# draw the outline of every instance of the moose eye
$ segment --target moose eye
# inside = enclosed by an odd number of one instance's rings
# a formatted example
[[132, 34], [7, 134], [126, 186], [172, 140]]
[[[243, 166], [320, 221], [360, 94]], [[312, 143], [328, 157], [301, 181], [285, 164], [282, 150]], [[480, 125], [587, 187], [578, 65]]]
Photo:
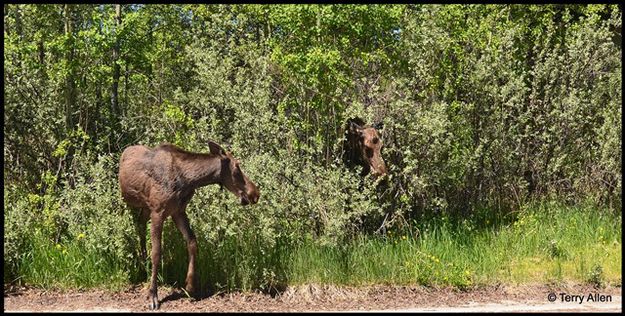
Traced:
[[371, 140], [371, 141], [373, 144], [377, 144], [379, 142], [379, 138], [376, 137]]
[[243, 180], [243, 173], [239, 166], [238, 165], [234, 168], [233, 172], [233, 176], [238, 180]]

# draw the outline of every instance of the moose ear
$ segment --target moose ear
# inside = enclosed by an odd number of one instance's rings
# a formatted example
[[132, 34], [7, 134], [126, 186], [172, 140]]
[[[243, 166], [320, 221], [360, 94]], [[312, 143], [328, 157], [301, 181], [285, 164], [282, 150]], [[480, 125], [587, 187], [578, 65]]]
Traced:
[[353, 135], [357, 135], [358, 137], [362, 137], [363, 135], [363, 127], [356, 123], [352, 121], [350, 121], [349, 124], [349, 130], [348, 132]]
[[221, 155], [225, 155], [225, 151], [224, 150], [220, 145], [212, 141], [208, 141], [208, 142], [210, 153], [215, 154]]
[[362, 130], [362, 126], [361, 126], [356, 123], [352, 121], [349, 122], [349, 127], [350, 131], [355, 132], [361, 132]]
[[380, 122], [377, 123], [372, 126], [377, 130], [381, 130], [383, 128], [384, 124], [381, 120]]

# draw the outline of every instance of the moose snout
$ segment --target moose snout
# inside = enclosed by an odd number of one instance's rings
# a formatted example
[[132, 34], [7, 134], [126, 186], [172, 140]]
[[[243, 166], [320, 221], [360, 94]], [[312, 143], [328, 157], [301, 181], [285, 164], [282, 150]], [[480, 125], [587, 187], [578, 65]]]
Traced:
[[244, 206], [249, 204], [250, 203], [249, 199], [245, 196], [241, 196], [241, 205], [243, 205]]
[[256, 204], [258, 202], [260, 195], [257, 189], [253, 190], [249, 193], [248, 194], [249, 199], [252, 204]]
[[242, 192], [241, 197], [241, 203], [242, 205], [255, 204], [259, 201], [260, 194], [255, 185], [247, 190], [247, 192]]
[[382, 162], [378, 163], [376, 167], [374, 168], [372, 168], [372, 175], [376, 177], [385, 176], [387, 173], [387, 169], [385, 164], [382, 160]]

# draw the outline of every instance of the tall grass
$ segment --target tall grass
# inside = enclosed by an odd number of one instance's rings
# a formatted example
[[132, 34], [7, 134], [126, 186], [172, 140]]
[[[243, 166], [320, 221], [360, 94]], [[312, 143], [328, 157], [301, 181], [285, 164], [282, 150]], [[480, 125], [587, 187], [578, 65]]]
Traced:
[[77, 240], [55, 243], [43, 237], [37, 232], [33, 232], [29, 242], [33, 245], [30, 252], [23, 254], [19, 272], [23, 282], [32, 285], [44, 287], [69, 288], [90, 288], [97, 287], [117, 290], [126, 286], [132, 273], [136, 273], [134, 267], [129, 270], [119, 259], [104, 253], [87, 251], [79, 239]]
[[290, 267], [288, 280], [293, 284], [313, 282], [355, 285], [382, 283], [403, 284], [448, 285], [460, 288], [497, 283], [549, 283], [567, 281], [601, 284], [621, 282], [621, 215], [595, 209], [591, 207], [566, 207], [554, 204], [539, 204], [523, 209], [509, 224], [493, 225], [468, 219], [454, 221], [444, 218], [416, 224], [412, 230], [401, 232], [389, 231], [385, 237], [361, 237], [355, 242], [345, 247], [320, 248], [311, 243], [304, 244], [295, 253]]
[[[442, 217], [426, 219], [410, 226], [403, 231], [389, 231], [383, 236], [360, 236], [351, 242], [340, 245], [321, 245], [310, 238], [295, 244], [282, 239], [270, 246], [263, 244], [254, 231], [241, 236], [226, 236], [217, 243], [209, 243], [198, 234], [199, 244], [198, 272], [203, 289], [212, 292], [237, 290], [264, 289], [275, 290], [285, 286], [312, 283], [347, 285], [390, 284], [452, 286], [463, 289], [471, 286], [498, 283], [518, 284], [533, 283], [548, 283], [568, 281], [601, 285], [621, 282], [621, 225], [621, 214], [586, 206], [568, 207], [551, 203], [542, 203], [526, 207], [508, 219], [487, 218], [476, 216], [458, 220]], [[56, 245], [39, 238], [33, 238], [32, 252], [23, 256], [20, 273], [26, 283], [48, 287], [118, 287], [127, 285], [136, 273], [135, 268], [122, 265], [113, 257], [84, 252], [78, 239]], [[187, 254], [184, 241], [173, 225], [169, 222], [165, 227], [162, 263], [158, 280], [175, 286], [183, 286], [187, 267]]]

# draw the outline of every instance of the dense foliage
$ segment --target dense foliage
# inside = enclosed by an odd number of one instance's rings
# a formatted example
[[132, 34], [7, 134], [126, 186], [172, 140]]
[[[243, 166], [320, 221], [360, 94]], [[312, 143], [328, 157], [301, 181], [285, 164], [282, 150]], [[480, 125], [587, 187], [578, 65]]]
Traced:
[[[621, 204], [622, 7], [615, 5], [114, 5], [4, 4], [4, 246], [5, 282], [18, 276], [37, 239], [53, 245], [80, 239], [82, 251], [101, 254], [123, 266], [134, 267], [138, 240], [117, 185], [116, 174], [120, 152], [130, 144], [156, 145], [166, 140], [193, 151], [207, 152], [209, 138], [227, 146], [242, 162], [244, 172], [260, 186], [260, 204], [241, 208], [232, 195], [210, 186], [199, 190], [187, 209], [200, 244], [227, 248], [234, 235], [249, 241], [247, 250], [270, 254], [275, 248], [308, 240], [334, 246], [357, 235], [374, 233], [380, 226], [401, 228], [414, 220], [449, 215], [474, 216], [478, 209], [488, 209], [492, 216], [503, 216], [533, 200], [554, 199], [568, 203], [590, 202], [620, 212]], [[346, 120], [357, 115], [369, 122], [383, 121], [383, 155], [392, 175], [381, 184], [342, 166], [340, 146]], [[259, 287], [269, 285], [279, 272], [260, 269], [236, 277], [260, 280]], [[179, 238], [172, 225], [168, 233]]]

